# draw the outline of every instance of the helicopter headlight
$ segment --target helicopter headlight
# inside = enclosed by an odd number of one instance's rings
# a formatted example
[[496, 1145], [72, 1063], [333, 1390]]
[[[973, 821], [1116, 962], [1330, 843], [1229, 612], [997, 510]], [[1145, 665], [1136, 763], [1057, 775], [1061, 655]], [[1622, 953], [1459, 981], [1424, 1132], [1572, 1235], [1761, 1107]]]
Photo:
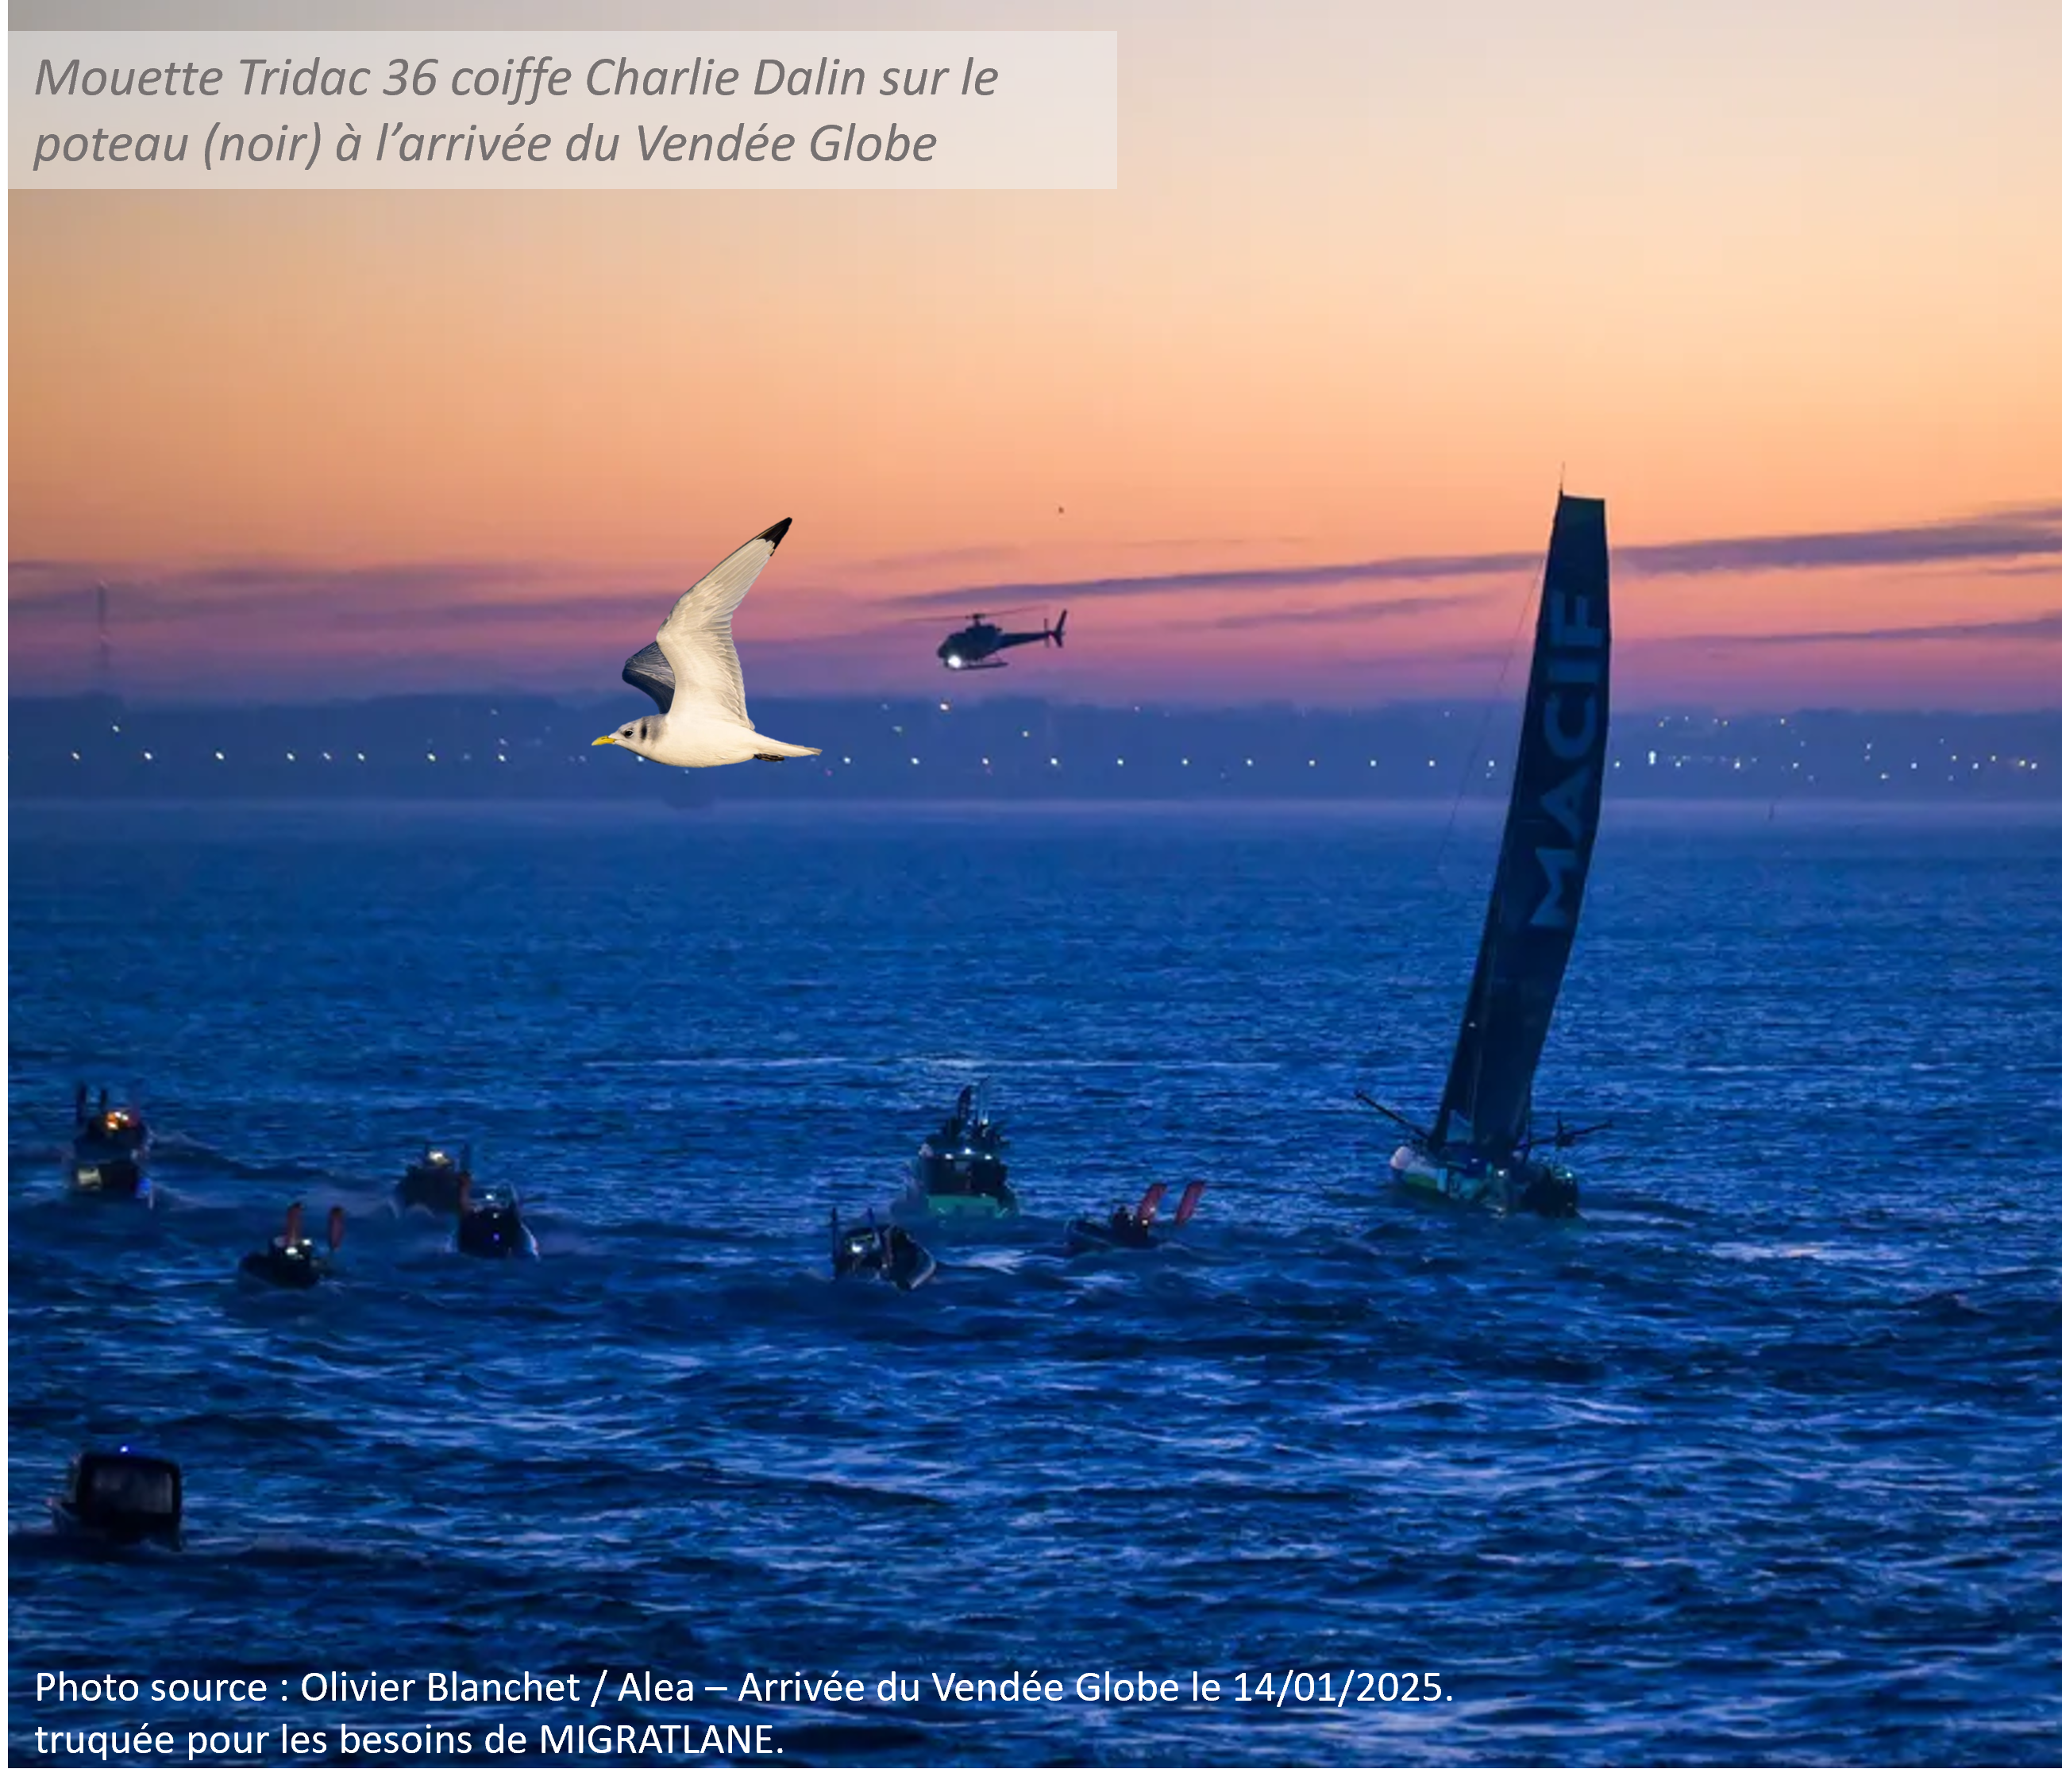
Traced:
[[963, 661], [960, 655], [954, 654], [948, 656], [946, 663], [950, 669], [962, 669]]

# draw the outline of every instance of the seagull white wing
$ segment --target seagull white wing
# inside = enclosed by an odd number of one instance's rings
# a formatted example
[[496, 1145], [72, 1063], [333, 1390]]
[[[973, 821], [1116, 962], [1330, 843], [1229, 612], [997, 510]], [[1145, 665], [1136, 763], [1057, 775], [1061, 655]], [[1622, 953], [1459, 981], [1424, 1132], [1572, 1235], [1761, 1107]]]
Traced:
[[[792, 524], [792, 519], [784, 519], [735, 551], [680, 598], [654, 643], [626, 663], [623, 676], [670, 709], [677, 706], [710, 708], [751, 728], [742, 676], [732, 635], [731, 617]], [[671, 676], [664, 694], [657, 676], [660, 659]]]

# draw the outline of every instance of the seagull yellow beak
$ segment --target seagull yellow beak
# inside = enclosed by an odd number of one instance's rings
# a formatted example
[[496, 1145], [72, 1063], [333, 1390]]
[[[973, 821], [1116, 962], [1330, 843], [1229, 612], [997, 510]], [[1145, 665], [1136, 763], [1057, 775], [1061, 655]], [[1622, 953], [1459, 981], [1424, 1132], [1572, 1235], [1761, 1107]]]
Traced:
[[614, 735], [609, 735], [597, 738], [592, 744], [597, 746], [605, 744], [622, 744]]

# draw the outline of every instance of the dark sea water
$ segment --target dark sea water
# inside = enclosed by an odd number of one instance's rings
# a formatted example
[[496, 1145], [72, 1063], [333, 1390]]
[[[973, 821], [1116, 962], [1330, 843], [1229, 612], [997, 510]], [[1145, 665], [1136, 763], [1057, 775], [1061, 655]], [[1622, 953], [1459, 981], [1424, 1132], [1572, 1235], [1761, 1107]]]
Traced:
[[[2062, 816], [1620, 808], [1607, 816], [1583, 929], [1538, 1089], [1543, 1112], [1615, 1124], [1578, 1149], [1585, 1217], [1559, 1225], [1413, 1205], [1385, 1188], [1390, 1135], [1354, 1089], [1427, 1110], [1454, 1037], [1494, 854], [1491, 818], [1398, 809], [110, 811], [11, 814], [10, 1261], [10, 1746], [33, 1760], [34, 1728], [267, 1730], [365, 1724], [421, 1735], [648, 1718], [768, 1724], [783, 1763], [2052, 1763], [2062, 1755]], [[828, 1279], [827, 1213], [886, 1203], [922, 1133], [977, 1074], [1009, 1117], [1022, 1221], [929, 1235], [945, 1268], [914, 1294]], [[187, 1549], [109, 1560], [53, 1544], [45, 1504], [74, 1449], [98, 1441], [172, 1453], [187, 1475]], [[472, 1142], [482, 1175], [524, 1192], [541, 1259], [489, 1264], [453, 1255], [443, 1225], [388, 1206], [394, 1177], [425, 1139]], [[67, 1200], [58, 1168], [77, 1076], [139, 1096], [159, 1135], [154, 1211]], [[577, 1706], [299, 1699], [303, 1674], [581, 1675]], [[1197, 1224], [1151, 1260], [1068, 1260], [1064, 1220], [1190, 1176], [1210, 1181]], [[240, 1288], [235, 1266], [295, 1197], [351, 1213], [338, 1280], [309, 1295]], [[268, 1678], [267, 1705], [114, 1706], [34, 1695], [38, 1672]], [[926, 1678], [909, 1704], [739, 1703], [744, 1674]], [[942, 1705], [930, 1674], [1061, 1679], [1058, 1703]], [[588, 1694], [596, 1674], [640, 1669], [701, 1683], [692, 1707]], [[1076, 1680], [1176, 1678], [1177, 1702], [1082, 1701]]]

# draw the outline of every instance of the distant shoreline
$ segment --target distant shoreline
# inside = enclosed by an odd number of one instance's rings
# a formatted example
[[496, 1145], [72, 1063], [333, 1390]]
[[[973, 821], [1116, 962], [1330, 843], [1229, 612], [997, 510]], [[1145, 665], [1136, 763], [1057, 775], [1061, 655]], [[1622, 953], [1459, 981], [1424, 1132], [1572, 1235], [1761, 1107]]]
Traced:
[[[629, 691], [577, 705], [549, 698], [468, 695], [311, 704], [134, 709], [114, 695], [10, 701], [10, 799], [18, 800], [642, 802], [692, 809], [713, 803], [1418, 802], [1437, 806], [1504, 800], [1519, 719], [1515, 703], [1393, 704], [1358, 711], [1264, 707], [1189, 710], [1067, 705], [1001, 693], [975, 700], [760, 700], [753, 719], [779, 737], [821, 748], [820, 758], [681, 772], [593, 742], [644, 706]], [[1735, 716], [1622, 709], [1611, 719], [1606, 801], [1820, 802], [2062, 803], [2062, 710], [1998, 713], [1810, 712]]]

